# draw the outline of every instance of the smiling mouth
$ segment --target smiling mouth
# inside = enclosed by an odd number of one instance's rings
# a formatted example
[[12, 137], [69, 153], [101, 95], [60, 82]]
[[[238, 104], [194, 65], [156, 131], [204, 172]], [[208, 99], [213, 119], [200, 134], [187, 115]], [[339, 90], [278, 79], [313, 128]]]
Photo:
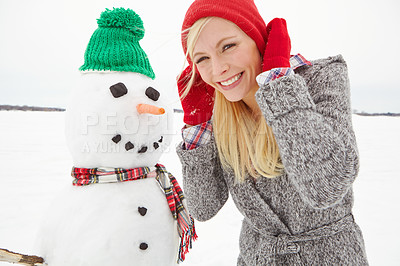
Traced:
[[223, 87], [228, 87], [234, 84], [239, 81], [243, 74], [243, 72], [240, 73], [233, 77], [227, 80], [219, 82]]

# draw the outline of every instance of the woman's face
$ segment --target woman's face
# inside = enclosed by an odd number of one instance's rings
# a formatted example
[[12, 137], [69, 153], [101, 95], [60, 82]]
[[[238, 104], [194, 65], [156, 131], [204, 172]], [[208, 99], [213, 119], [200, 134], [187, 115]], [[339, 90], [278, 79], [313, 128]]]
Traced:
[[204, 27], [200, 34], [193, 51], [193, 60], [203, 80], [210, 85], [223, 94], [228, 101], [235, 102], [243, 99], [245, 102], [248, 97], [253, 97], [258, 88], [256, 77], [262, 70], [260, 54], [254, 41], [232, 22], [224, 19], [215, 17], [210, 20]]

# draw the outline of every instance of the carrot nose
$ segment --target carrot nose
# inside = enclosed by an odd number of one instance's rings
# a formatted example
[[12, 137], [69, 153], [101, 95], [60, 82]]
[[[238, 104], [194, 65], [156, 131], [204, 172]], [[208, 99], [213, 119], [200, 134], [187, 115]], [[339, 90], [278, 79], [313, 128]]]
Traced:
[[143, 114], [146, 113], [150, 114], [159, 115], [166, 113], [165, 112], [164, 108], [161, 108], [153, 105], [145, 104], [138, 104], [136, 107], [139, 114]]

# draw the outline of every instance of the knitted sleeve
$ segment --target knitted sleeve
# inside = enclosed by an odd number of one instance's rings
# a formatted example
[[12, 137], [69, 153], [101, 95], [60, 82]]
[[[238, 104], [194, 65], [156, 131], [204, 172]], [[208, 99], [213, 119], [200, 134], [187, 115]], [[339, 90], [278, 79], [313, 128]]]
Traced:
[[348, 191], [357, 175], [359, 166], [357, 145], [352, 127], [349, 84], [346, 63], [340, 55], [323, 60], [315, 61], [312, 67], [306, 67], [294, 75], [283, 77], [265, 84], [260, 84], [260, 88], [256, 94], [256, 99], [268, 124], [272, 127], [279, 148], [282, 161], [289, 178], [305, 202], [315, 208], [328, 208], [341, 200]]
[[203, 144], [195, 149], [185, 150], [182, 144], [178, 145], [176, 150], [182, 164], [183, 187], [187, 200], [188, 209], [195, 219], [201, 221], [205, 221], [211, 219], [224, 205], [228, 198], [228, 188], [223, 177], [223, 171], [220, 163], [213, 137], [207, 144]]

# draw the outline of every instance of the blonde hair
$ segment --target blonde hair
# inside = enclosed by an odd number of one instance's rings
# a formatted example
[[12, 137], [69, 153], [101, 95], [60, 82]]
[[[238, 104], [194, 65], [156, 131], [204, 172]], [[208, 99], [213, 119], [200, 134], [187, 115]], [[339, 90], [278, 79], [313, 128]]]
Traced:
[[[283, 167], [280, 159], [279, 150], [271, 128], [267, 124], [263, 116], [258, 119], [254, 118], [252, 111], [242, 100], [237, 102], [231, 102], [226, 99], [222, 93], [216, 90], [213, 117], [213, 131], [221, 163], [224, 169], [232, 169], [235, 175], [235, 181], [240, 183], [244, 181], [247, 173], [255, 179], [262, 176], [272, 178], [281, 174]], [[200, 19], [194, 23], [192, 27], [188, 29], [186, 42], [187, 44], [187, 55], [192, 60], [194, 46], [199, 36], [201, 31], [211, 18], [210, 17]], [[193, 70], [188, 80], [186, 89], [181, 97], [185, 97], [194, 83], [196, 73]], [[193, 61], [192, 70], [195, 68]]]
[[[186, 44], [187, 48], [186, 55], [185, 53], [186, 58], [190, 58], [192, 62], [192, 70], [196, 68], [195, 67], [193, 60], [193, 53], [194, 47], [202, 30], [206, 24], [210, 21], [212, 17], [206, 17], [198, 20], [189, 28], [184, 31], [183, 34], [186, 34]], [[185, 98], [188, 93], [190, 89], [193, 85], [195, 81], [196, 77], [196, 75], [195, 71], [191, 71], [190, 76], [183, 77], [181, 77], [187, 80], [186, 87], [186, 88], [181, 96], [181, 98]]]

